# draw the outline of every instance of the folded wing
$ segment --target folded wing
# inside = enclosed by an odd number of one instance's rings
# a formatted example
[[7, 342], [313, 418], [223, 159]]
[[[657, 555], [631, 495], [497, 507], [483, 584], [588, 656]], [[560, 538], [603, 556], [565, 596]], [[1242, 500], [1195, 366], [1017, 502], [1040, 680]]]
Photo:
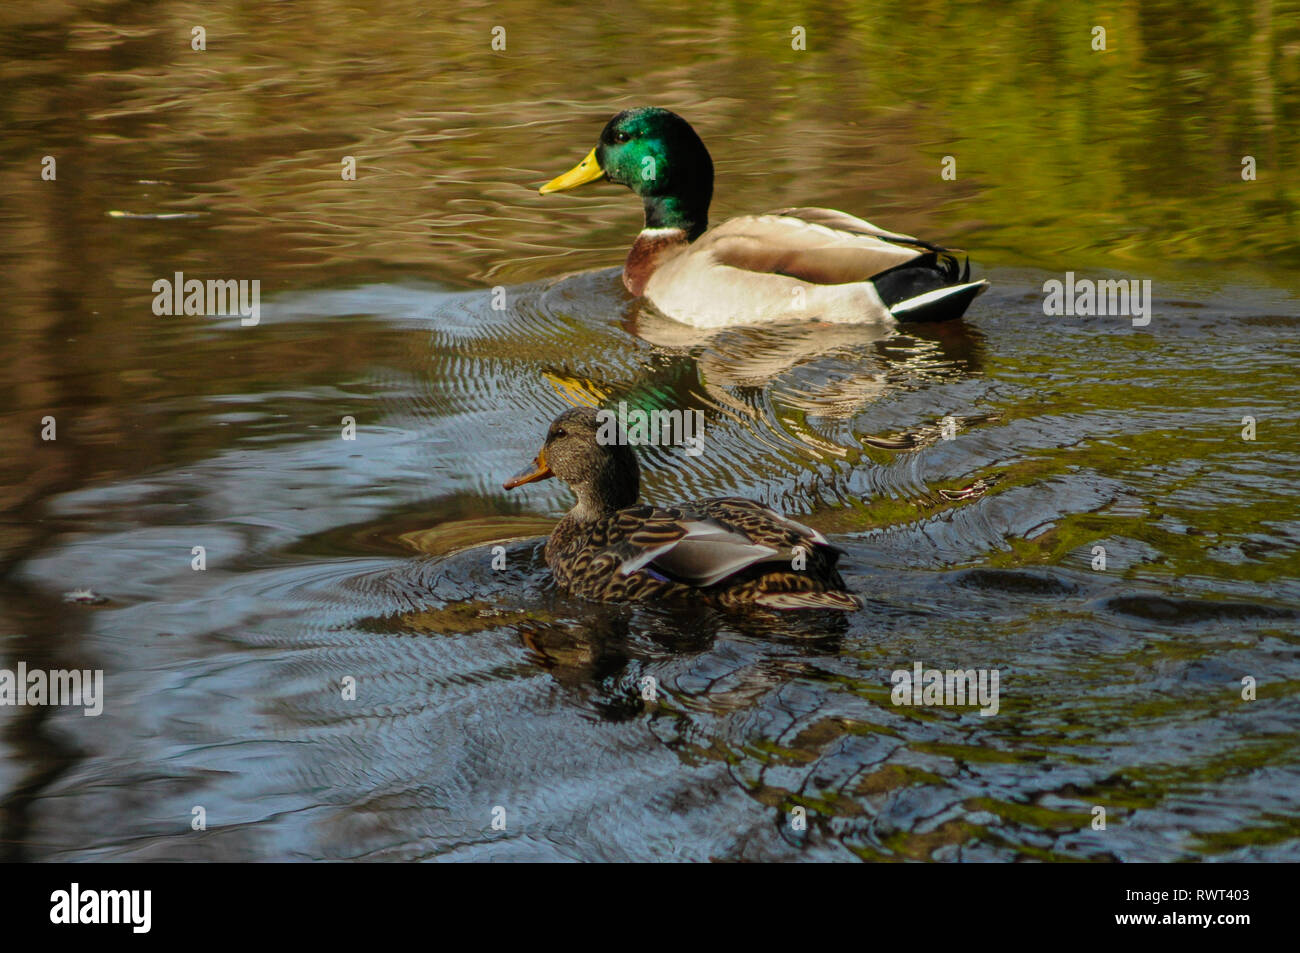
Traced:
[[889, 232], [836, 210], [808, 208], [731, 219], [706, 233], [694, 245], [700, 253], [709, 253], [717, 264], [757, 273], [783, 275], [815, 284], [840, 284], [861, 282], [913, 260], [936, 247], [909, 236]]
[[760, 564], [769, 563], [780, 569], [790, 569], [797, 546], [809, 553], [818, 548], [833, 558], [837, 552], [819, 532], [790, 520], [768, 508], [744, 499], [720, 499], [703, 502], [697, 512], [678, 509], [655, 509], [648, 520], [642, 513], [639, 525], [621, 540], [619, 570], [624, 576], [644, 570], [672, 580], [701, 588], [711, 586]]

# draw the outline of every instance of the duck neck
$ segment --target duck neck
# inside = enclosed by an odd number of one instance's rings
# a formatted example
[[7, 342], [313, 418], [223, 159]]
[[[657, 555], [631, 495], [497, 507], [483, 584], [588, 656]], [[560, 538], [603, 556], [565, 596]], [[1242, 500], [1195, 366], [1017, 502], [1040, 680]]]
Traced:
[[579, 492], [576, 504], [564, 518], [577, 523], [584, 524], [595, 522], [613, 514], [617, 509], [598, 497], [592, 496]]
[[648, 230], [679, 230], [686, 234], [686, 241], [693, 241], [705, 232], [708, 226], [708, 209], [711, 197], [711, 184], [702, 191], [696, 188], [689, 193], [644, 196], [644, 228]]
[[639, 469], [632, 451], [626, 444], [619, 444], [609, 448], [610, 455], [605, 464], [597, 469], [585, 482], [570, 485], [577, 501], [566, 518], [585, 523], [603, 519], [622, 509], [636, 505], [639, 495]]

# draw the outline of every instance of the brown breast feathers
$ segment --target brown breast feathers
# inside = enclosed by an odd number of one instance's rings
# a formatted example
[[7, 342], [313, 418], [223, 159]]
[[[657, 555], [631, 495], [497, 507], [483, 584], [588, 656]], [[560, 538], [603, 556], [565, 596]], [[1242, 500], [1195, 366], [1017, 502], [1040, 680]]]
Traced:
[[642, 296], [652, 274], [670, 257], [688, 245], [685, 232], [680, 229], [648, 229], [642, 231], [630, 249], [623, 272], [623, 284], [633, 295]]

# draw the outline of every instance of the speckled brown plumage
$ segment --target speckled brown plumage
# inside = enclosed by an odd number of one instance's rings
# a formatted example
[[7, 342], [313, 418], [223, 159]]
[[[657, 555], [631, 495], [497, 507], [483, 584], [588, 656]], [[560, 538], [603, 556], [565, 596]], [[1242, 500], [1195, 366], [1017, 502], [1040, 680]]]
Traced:
[[544, 553], [558, 585], [576, 595], [599, 601], [637, 601], [655, 599], [704, 599], [729, 608], [760, 606], [772, 609], [811, 608], [853, 610], [860, 608], [858, 598], [847, 592], [835, 565], [840, 553], [819, 532], [788, 519], [761, 504], [741, 498], [717, 498], [659, 507], [637, 504], [640, 477], [634, 454], [623, 444], [602, 445], [597, 439], [599, 425], [596, 412], [582, 407], [558, 416], [532, 469], [505, 484], [509, 488], [555, 475], [567, 482], [579, 500], [553, 530]]

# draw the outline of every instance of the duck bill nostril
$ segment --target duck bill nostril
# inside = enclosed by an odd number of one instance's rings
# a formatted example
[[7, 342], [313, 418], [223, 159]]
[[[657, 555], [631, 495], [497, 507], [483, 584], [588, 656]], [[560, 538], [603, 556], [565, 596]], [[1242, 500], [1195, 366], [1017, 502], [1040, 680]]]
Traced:
[[554, 475], [547, 462], [544, 451], [540, 451], [531, 466], [525, 468], [505, 482], [503, 486], [508, 490], [530, 483], [552, 478]]

